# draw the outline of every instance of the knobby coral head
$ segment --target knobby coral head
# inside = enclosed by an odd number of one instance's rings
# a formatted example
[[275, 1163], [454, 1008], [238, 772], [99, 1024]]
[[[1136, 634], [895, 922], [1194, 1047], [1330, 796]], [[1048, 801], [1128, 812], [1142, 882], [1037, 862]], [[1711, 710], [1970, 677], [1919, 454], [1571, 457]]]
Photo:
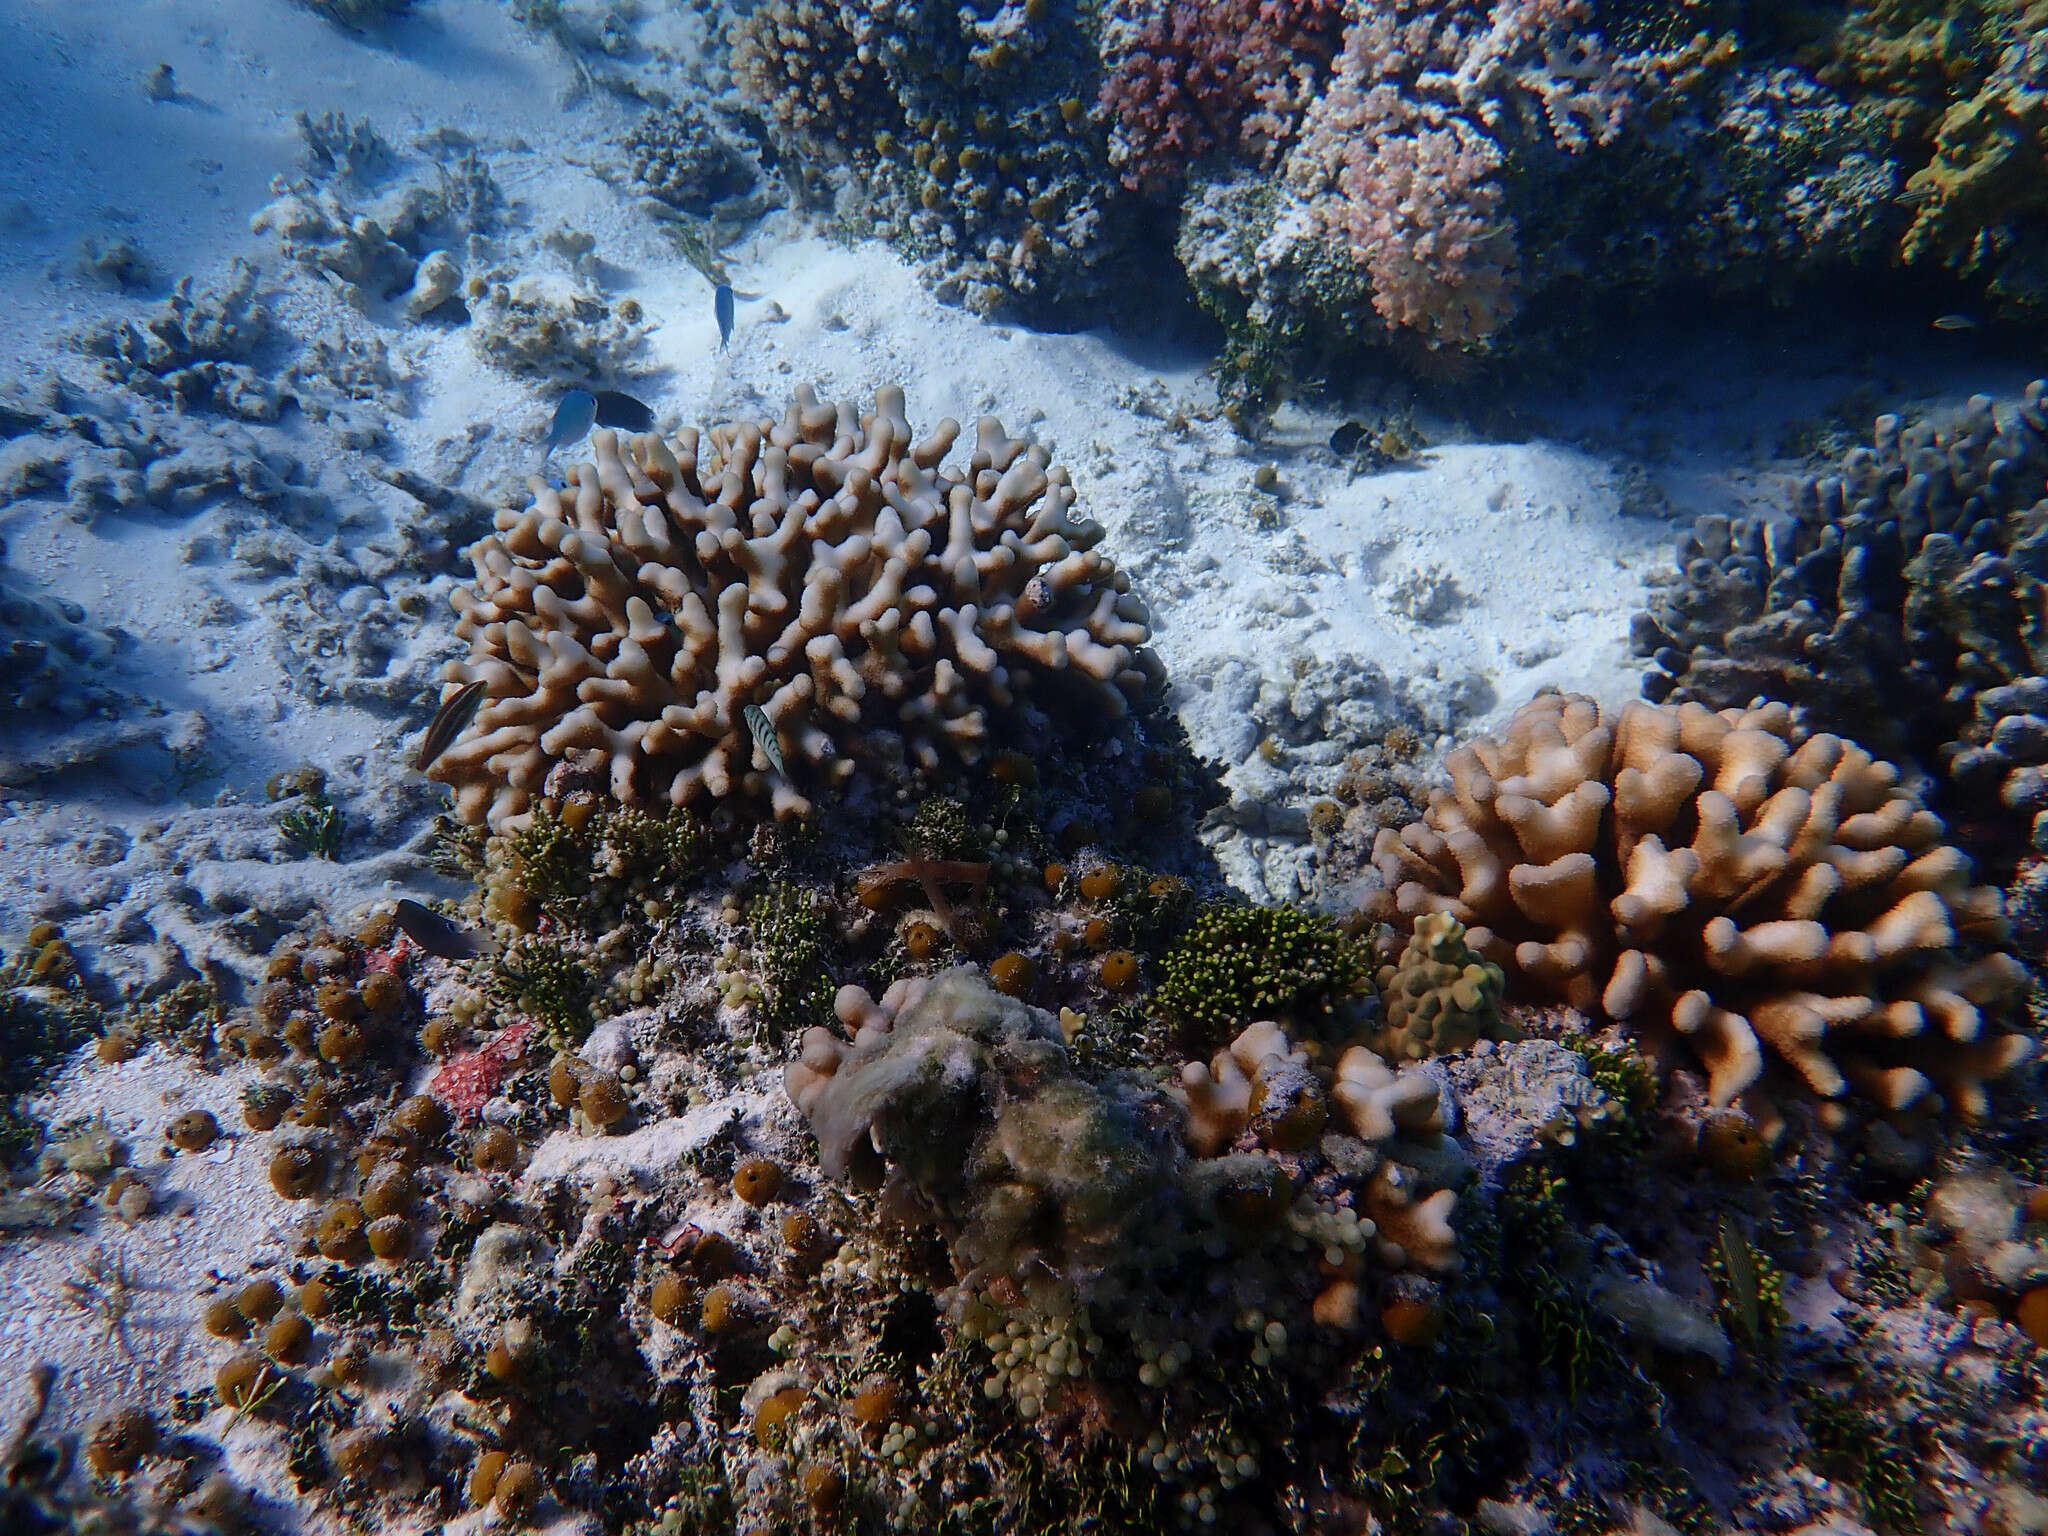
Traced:
[[1828, 1100], [1830, 1118], [1850, 1094], [1889, 1115], [1941, 1106], [1966, 1119], [1985, 1114], [1985, 1082], [2029, 1057], [2034, 1042], [1999, 1025], [2026, 984], [2024, 968], [2000, 947], [2006, 930], [1999, 892], [1971, 885], [1969, 860], [1945, 840], [1945, 826], [1900, 784], [1898, 770], [1839, 736], [1798, 732], [1785, 705], [1738, 711], [1633, 703], [1609, 720], [1591, 699], [1551, 694], [1523, 706], [1500, 737], [1483, 738], [1450, 754], [1451, 788], [1436, 792], [1421, 823], [1380, 833], [1373, 852], [1393, 909], [1405, 916], [1443, 912], [1470, 926], [1469, 944], [1506, 969], [1512, 985], [1612, 1018], [1659, 1050], [1698, 1061], [1715, 1104], [1741, 1099], [1773, 1120], [1772, 1103], [1785, 1093]]
[[1099, 546], [1102, 527], [1072, 515], [1076, 492], [1046, 452], [983, 417], [964, 470], [944, 467], [961, 429], [951, 418], [914, 443], [900, 388], [883, 387], [866, 416], [801, 390], [780, 421], [735, 422], [677, 437], [596, 435], [596, 462], [577, 465], [566, 488], [534, 481], [531, 507], [497, 515], [497, 530], [469, 550], [476, 578], [452, 597], [471, 654], [446, 670], [448, 692], [480, 679], [489, 693], [467, 730], [436, 762], [432, 775], [454, 786], [459, 817], [500, 830], [522, 826], [551, 777], [596, 780], [620, 803], [686, 805], [738, 797], [788, 817], [808, 815], [817, 790], [846, 784], [863, 760], [923, 767], [978, 760], [1005, 717], [1028, 709], [1118, 716], [1159, 677], [1145, 608]]

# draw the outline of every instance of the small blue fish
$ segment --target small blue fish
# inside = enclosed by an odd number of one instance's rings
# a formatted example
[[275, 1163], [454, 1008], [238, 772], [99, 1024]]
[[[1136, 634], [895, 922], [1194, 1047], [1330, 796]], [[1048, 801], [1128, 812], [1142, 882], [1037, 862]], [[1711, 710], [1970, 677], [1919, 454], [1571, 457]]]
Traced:
[[714, 292], [714, 309], [719, 329], [721, 351], [728, 345], [733, 326], [735, 315], [735, 296], [730, 283], [721, 282], [716, 285]]
[[596, 418], [596, 397], [588, 390], [574, 389], [565, 394], [557, 408], [544, 448], [544, 456], [552, 454], [557, 448], [583, 439], [590, 430]]
[[617, 391], [599, 391], [594, 395], [596, 424], [603, 427], [621, 429], [634, 432], [645, 432], [653, 426], [654, 416], [652, 409], [634, 397]]

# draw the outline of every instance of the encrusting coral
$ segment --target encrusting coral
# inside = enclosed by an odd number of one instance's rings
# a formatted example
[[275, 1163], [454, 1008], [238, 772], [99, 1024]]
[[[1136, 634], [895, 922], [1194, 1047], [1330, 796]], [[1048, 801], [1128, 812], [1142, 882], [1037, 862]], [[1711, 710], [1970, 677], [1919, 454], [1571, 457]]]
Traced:
[[1065, 690], [1096, 715], [1121, 716], [1155, 676], [1146, 613], [1121, 572], [1099, 551], [1100, 525], [1071, 517], [1075, 491], [1047, 454], [983, 418], [964, 473], [943, 468], [960, 428], [949, 418], [924, 442], [913, 441], [901, 390], [884, 387], [866, 417], [801, 391], [781, 421], [738, 422], [678, 437], [596, 435], [596, 462], [578, 466], [567, 489], [535, 481], [532, 508], [498, 514], [496, 531], [471, 549], [477, 580], [453, 596], [471, 656], [448, 667], [449, 692], [475, 679], [487, 683], [487, 701], [431, 774], [455, 786], [458, 816], [502, 830], [522, 824], [557, 763], [594, 775], [618, 803], [685, 805], [740, 795], [787, 817], [807, 815], [818, 788], [846, 783], [862, 761], [977, 761], [1000, 726], [996, 716]]
[[1735, 708], [1760, 697], [1790, 703], [1802, 725], [1856, 734], [1876, 749], [1952, 774], [1972, 817], [2048, 810], [2048, 727], [2038, 615], [2048, 598], [2048, 383], [2035, 381], [2010, 413], [1978, 395], [1951, 425], [1879, 417], [1872, 445], [1849, 452], [1836, 473], [1798, 483], [1790, 519], [1702, 517], [1678, 547], [1679, 572], [1634, 620], [1634, 648], [1657, 662], [1643, 682], [1647, 697]]
[[1942, 1103], [1965, 1119], [1984, 1114], [1986, 1082], [2030, 1055], [2029, 1039], [1997, 1028], [1996, 1016], [2026, 984], [2019, 962], [2000, 950], [1966, 959], [1963, 946], [1996, 946], [2006, 931], [1998, 892], [1969, 886], [1969, 860], [1945, 842], [1942, 822], [1899, 785], [1897, 769], [1833, 734], [1800, 735], [1784, 705], [1748, 711], [1631, 704], [1610, 722], [1588, 698], [1551, 694], [1523, 706], [1500, 737], [1482, 738], [1450, 754], [1451, 789], [1436, 791], [1421, 823], [1379, 833], [1374, 854], [1391, 906], [1407, 917], [1446, 911], [1467, 925], [1471, 947], [1503, 964], [1516, 986], [1613, 1019], [1661, 1051], [1690, 1053], [1705, 1069], [1713, 1103], [1767, 1106], [1785, 1068], [1799, 1091], [1831, 1101], [1853, 1090], [1887, 1113]]

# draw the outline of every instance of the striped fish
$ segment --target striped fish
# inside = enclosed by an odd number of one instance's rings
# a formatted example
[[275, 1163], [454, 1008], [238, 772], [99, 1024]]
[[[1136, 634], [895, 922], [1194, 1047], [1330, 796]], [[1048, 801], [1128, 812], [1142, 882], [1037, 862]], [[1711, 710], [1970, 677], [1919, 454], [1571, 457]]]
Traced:
[[761, 707], [755, 704], [748, 704], [743, 711], [743, 717], [758, 748], [779, 776], [788, 777], [779, 739], [772, 724]]
[[1720, 1224], [1717, 1241], [1727, 1283], [1729, 1305], [1745, 1343], [1754, 1346], [1762, 1340], [1764, 1329], [1761, 1288], [1755, 1253], [1749, 1241], [1724, 1214]]
[[413, 764], [416, 771], [424, 771], [448, 748], [467, 726], [484, 700], [487, 684], [481, 678], [465, 685], [442, 703], [426, 730]]

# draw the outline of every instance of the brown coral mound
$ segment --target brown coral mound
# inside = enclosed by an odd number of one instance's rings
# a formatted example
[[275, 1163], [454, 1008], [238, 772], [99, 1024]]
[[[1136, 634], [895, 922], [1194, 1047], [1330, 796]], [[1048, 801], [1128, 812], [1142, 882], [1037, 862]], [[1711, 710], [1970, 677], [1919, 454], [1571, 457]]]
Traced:
[[1966, 961], [1957, 946], [1998, 941], [2005, 931], [1999, 894], [1969, 885], [1968, 859], [1944, 841], [1944, 824], [1898, 784], [1897, 770], [1836, 735], [1799, 736], [1784, 705], [1748, 711], [1630, 704], [1611, 722], [1585, 697], [1546, 694], [1518, 711], [1501, 738], [1484, 738], [1450, 754], [1451, 789], [1436, 791], [1422, 821], [1378, 836], [1373, 859], [1402, 915], [1447, 911], [1469, 926], [1468, 943], [1507, 968], [1515, 984], [1619, 1021], [1666, 1052], [1682, 1043], [1706, 1068], [1713, 1101], [1728, 1105], [1783, 1067], [1810, 1093], [1832, 1101], [1852, 1087], [1888, 1113], [1942, 1101], [1967, 1118], [1984, 1111], [1984, 1082], [2030, 1055], [2031, 1041], [1993, 1029], [1990, 1018], [2025, 985], [2021, 966], [2002, 951]]
[[608, 773], [611, 795], [625, 805], [745, 797], [784, 817], [808, 815], [812, 789], [845, 781], [863, 757], [935, 768], [945, 758], [976, 761], [991, 733], [991, 717], [1029, 690], [1069, 689], [1085, 708], [1117, 715], [1157, 676], [1145, 610], [1099, 544], [1101, 526], [1070, 516], [1076, 493], [1044, 449], [1007, 436], [998, 420], [983, 417], [964, 472], [942, 466], [961, 429], [949, 418], [925, 441], [913, 442], [900, 389], [882, 388], [868, 416], [801, 390], [780, 421], [737, 422], [677, 437], [595, 435], [596, 463], [578, 465], [567, 489], [535, 481], [530, 509], [498, 514], [497, 531], [470, 549], [477, 579], [452, 598], [472, 654], [447, 668], [448, 692], [482, 679], [489, 695], [462, 737], [436, 761], [432, 775], [455, 786], [459, 817], [500, 830], [520, 826], [556, 764]]

